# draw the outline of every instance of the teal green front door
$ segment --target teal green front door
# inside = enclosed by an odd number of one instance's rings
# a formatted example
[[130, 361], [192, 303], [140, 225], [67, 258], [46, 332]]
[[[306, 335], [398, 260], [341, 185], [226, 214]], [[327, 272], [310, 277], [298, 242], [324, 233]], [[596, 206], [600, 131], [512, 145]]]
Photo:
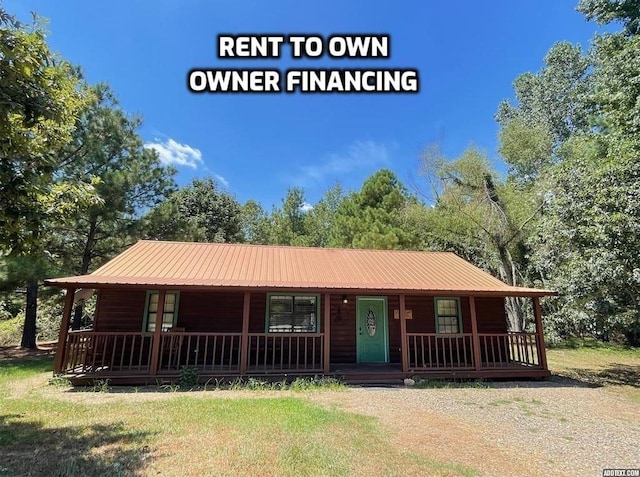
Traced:
[[358, 297], [357, 300], [356, 340], [357, 352], [357, 359], [358, 363], [388, 362], [388, 336], [387, 313], [387, 302], [385, 297]]

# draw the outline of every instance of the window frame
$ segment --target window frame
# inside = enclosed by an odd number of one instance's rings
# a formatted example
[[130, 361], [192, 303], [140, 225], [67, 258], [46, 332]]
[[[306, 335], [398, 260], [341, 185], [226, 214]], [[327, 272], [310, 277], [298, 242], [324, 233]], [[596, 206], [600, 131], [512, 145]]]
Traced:
[[[463, 329], [462, 316], [461, 301], [460, 297], [434, 297], [434, 304], [435, 326], [435, 333], [439, 335], [456, 335], [463, 334], [464, 330]], [[443, 333], [439, 331], [439, 325], [441, 314], [440, 316], [438, 312], [438, 300], [454, 300], [457, 305], [457, 316], [458, 332], [454, 333]], [[442, 315], [444, 317], [449, 317], [454, 315]]]
[[[313, 293], [289, 292], [269, 292], [266, 297], [265, 326], [265, 333], [274, 335], [293, 334], [319, 334], [321, 329], [320, 304], [320, 294]], [[285, 332], [269, 331], [271, 318], [271, 296], [283, 296], [292, 297], [293, 308], [291, 314], [295, 311], [295, 297], [313, 297], [316, 299], [315, 320], [315, 331], [310, 332], [308, 331], [296, 331], [294, 330]]]
[[[143, 317], [142, 333], [154, 333], [154, 331], [148, 331], [149, 315], [149, 309], [151, 297], [154, 293], [159, 295], [160, 290], [147, 290], [145, 300], [145, 307]], [[172, 322], [171, 327], [175, 327], [177, 323], [179, 307], [180, 297], [180, 290], [165, 290], [165, 301], [167, 294], [175, 294], [175, 303]], [[166, 313], [163, 308], [163, 314]]]

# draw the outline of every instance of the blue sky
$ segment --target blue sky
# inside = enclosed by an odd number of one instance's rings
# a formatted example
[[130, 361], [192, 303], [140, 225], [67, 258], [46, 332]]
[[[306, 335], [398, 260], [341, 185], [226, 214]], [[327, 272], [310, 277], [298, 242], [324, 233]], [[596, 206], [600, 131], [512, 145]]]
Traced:
[[[544, 56], [554, 42], [565, 40], [586, 46], [598, 28], [574, 10], [578, 0], [422, 1], [389, 2], [377, 1], [239, 1], [169, 0], [117, 2], [4, 0], [4, 9], [26, 20], [31, 10], [49, 19], [49, 44], [69, 61], [81, 65], [89, 82], [109, 82], [127, 112], [142, 114], [145, 123], [140, 132], [143, 139], [179, 168], [177, 180], [181, 185], [197, 177], [213, 176], [242, 202], [252, 197], [269, 209], [280, 201], [289, 186], [302, 186], [311, 204], [338, 180], [348, 189], [359, 189], [364, 179], [381, 167], [391, 168], [406, 184], [417, 171], [419, 154], [429, 145], [438, 142], [447, 156], [454, 157], [472, 144], [484, 149], [497, 161], [497, 126], [493, 118], [500, 100], [513, 96], [512, 82], [520, 73], [539, 70]], [[418, 68], [421, 88], [419, 94], [192, 94], [187, 88], [187, 74], [193, 67], [214, 68], [334, 68]], [[390, 35], [391, 58], [370, 60], [328, 58], [291, 60], [286, 46], [282, 59], [217, 59], [217, 35], [221, 33], [344, 34], [377, 33]]]

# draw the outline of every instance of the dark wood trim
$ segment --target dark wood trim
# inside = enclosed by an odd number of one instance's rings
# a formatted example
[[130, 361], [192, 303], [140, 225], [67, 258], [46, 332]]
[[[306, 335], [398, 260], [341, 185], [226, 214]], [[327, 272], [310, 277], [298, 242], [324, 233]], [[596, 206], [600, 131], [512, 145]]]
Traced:
[[472, 296], [483, 297], [504, 297], [508, 296], [519, 297], [529, 297], [558, 296], [557, 292], [542, 291], [537, 292], [485, 291], [459, 290], [427, 290], [382, 288], [378, 289], [353, 288], [309, 287], [300, 288], [264, 286], [229, 286], [187, 285], [137, 284], [110, 284], [91, 282], [84, 283], [68, 282], [52, 282], [45, 280], [45, 286], [64, 288], [70, 286], [99, 289], [115, 289], [119, 288], [152, 290], [183, 291], [242, 291], [246, 290], [260, 292], [283, 293], [308, 293], [323, 294], [328, 292], [334, 294], [350, 294], [380, 296], [386, 296], [392, 294], [398, 294], [428, 296], [445, 296], [468, 297]]
[[150, 368], [150, 373], [153, 377], [157, 374], [160, 356], [160, 346], [164, 309], [164, 302], [166, 294], [166, 290], [162, 289], [159, 291], [158, 302], [158, 306], [156, 318], [156, 324], [153, 336], [152, 350]]
[[406, 318], [406, 312], [405, 295], [401, 294], [399, 297], [400, 328], [401, 332], [401, 348], [402, 370], [404, 373], [408, 372], [408, 352], [407, 341]]
[[66, 293], [64, 305], [61, 325], [58, 338], [58, 342], [54, 362], [54, 368], [53, 370], [54, 374], [60, 374], [62, 371], [62, 364], [64, 361], [64, 357], [66, 350], [66, 343], [73, 305], [75, 290], [74, 288], [69, 288]]
[[242, 331], [241, 344], [241, 353], [240, 370], [240, 374], [246, 374], [247, 368], [249, 338], [250, 305], [251, 293], [252, 292], [246, 291], [244, 292], [243, 315]]
[[480, 371], [482, 366], [481, 358], [480, 345], [480, 341], [477, 328], [477, 320], [475, 304], [475, 296], [469, 297], [470, 313], [470, 318], [472, 330], [473, 348], [474, 362], [476, 371]]
[[536, 325], [537, 342], [538, 348], [538, 353], [540, 365], [542, 369], [547, 370], [546, 349], [545, 345], [540, 302], [538, 297], [532, 297], [533, 303], [534, 314]]
[[330, 370], [330, 329], [331, 325], [330, 320], [330, 304], [331, 306], [330, 299], [331, 295], [328, 293], [323, 294], [324, 300], [323, 306], [324, 306], [323, 320], [324, 334], [324, 373], [328, 374]]

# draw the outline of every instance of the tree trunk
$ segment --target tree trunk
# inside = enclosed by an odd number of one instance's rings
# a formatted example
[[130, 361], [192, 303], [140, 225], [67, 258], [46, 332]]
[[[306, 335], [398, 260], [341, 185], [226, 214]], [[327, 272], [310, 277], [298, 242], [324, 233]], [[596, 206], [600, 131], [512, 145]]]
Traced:
[[[97, 219], [93, 218], [90, 222], [90, 226], [85, 245], [83, 255], [82, 264], [78, 274], [83, 275], [87, 274], [89, 269], [92, 256], [93, 249], [95, 242], [95, 236], [97, 228]], [[72, 322], [72, 330], [79, 330], [82, 324], [83, 306], [82, 302], [76, 305]]]
[[21, 347], [31, 349], [37, 349], [36, 336], [36, 327], [37, 305], [38, 284], [37, 281], [31, 281], [27, 283], [26, 290], [26, 307], [24, 324], [21, 345]]
[[[524, 300], [520, 297], [507, 297], [505, 300], [505, 309], [507, 314], [507, 318], [510, 331], [520, 332], [525, 330], [527, 323], [527, 317], [524, 308]], [[501, 278], [509, 285], [513, 286], [517, 286], [517, 271], [511, 255], [507, 248], [503, 246], [498, 246], [498, 250], [501, 262], [500, 271]]]
[[83, 307], [83, 303], [78, 303], [75, 307], [72, 322], [72, 330], [78, 330], [80, 329], [82, 325]]

